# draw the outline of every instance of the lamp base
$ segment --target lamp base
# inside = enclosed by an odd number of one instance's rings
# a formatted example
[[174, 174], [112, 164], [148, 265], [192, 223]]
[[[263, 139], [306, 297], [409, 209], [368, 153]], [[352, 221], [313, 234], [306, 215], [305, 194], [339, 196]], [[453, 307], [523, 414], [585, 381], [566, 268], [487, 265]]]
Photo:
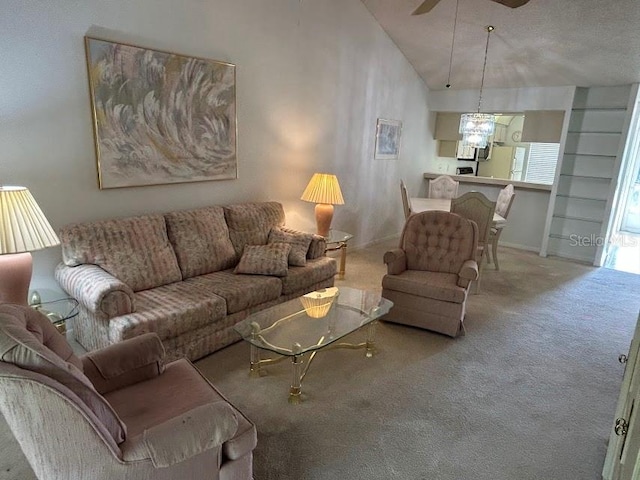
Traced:
[[315, 207], [315, 215], [317, 226], [317, 234], [324, 237], [328, 237], [334, 210], [333, 204], [326, 204], [318, 203]]
[[27, 299], [32, 273], [32, 256], [30, 252], [24, 253], [0, 255], [0, 304], [6, 303], [10, 303], [22, 305], [27, 305]]

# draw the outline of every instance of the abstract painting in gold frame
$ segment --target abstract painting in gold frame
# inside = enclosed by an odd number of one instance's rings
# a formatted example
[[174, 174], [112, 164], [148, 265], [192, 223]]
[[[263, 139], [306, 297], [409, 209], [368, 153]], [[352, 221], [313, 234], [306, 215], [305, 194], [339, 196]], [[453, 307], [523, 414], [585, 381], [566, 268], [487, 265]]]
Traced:
[[228, 179], [237, 179], [237, 138], [235, 65], [207, 59], [187, 56], [89, 37], [85, 37], [85, 42], [100, 189]]

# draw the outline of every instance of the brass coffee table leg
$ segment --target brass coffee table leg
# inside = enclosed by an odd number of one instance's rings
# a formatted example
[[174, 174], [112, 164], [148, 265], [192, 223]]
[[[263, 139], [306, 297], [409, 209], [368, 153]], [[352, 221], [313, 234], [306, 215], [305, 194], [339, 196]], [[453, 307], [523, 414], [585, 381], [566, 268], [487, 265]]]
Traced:
[[340, 253], [341, 251], [340, 262], [339, 273], [338, 278], [340, 279], [344, 279], [346, 270], [347, 245], [346, 241], [339, 244]]
[[367, 330], [366, 345], [365, 343], [366, 352], [365, 354], [367, 358], [371, 358], [376, 353], [375, 340], [377, 321], [373, 321], [368, 325]]
[[262, 371], [260, 368], [260, 350], [255, 346], [251, 344], [250, 351], [250, 377], [258, 377], [262, 376]]
[[292, 358], [292, 381], [289, 394], [288, 402], [291, 404], [299, 404], [301, 400], [301, 391], [303, 356], [300, 354], [301, 348], [300, 344], [296, 343], [293, 346], [292, 350], [295, 354]]

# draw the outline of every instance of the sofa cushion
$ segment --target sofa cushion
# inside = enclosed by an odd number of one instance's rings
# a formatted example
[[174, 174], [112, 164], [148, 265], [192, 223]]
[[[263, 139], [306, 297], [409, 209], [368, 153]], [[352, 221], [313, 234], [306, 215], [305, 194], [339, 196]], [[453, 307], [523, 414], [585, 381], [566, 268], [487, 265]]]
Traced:
[[384, 275], [382, 283], [383, 288], [403, 292], [417, 296], [455, 303], [463, 303], [467, 295], [467, 289], [457, 286], [458, 274], [411, 270], [407, 270], [397, 275]]
[[308, 288], [318, 283], [332, 278], [336, 272], [336, 260], [329, 257], [322, 257], [320, 258], [307, 261], [305, 267], [293, 266], [289, 267], [288, 275], [281, 278], [282, 284], [282, 294], [287, 295], [298, 292], [302, 290], [308, 290]]
[[269, 233], [268, 242], [273, 243], [283, 242], [291, 245], [291, 249], [289, 253], [288, 261], [289, 265], [300, 266], [304, 266], [306, 263], [306, 259], [310, 244], [315, 235], [301, 232], [284, 231], [278, 227], [273, 227]]
[[263, 202], [259, 203], [248, 203], [229, 205], [223, 207], [231, 241], [235, 249], [238, 260], [241, 255], [245, 245], [265, 245], [268, 240], [269, 233], [273, 227], [284, 225], [285, 218], [284, 211], [281, 204], [276, 202]]
[[135, 292], [182, 280], [182, 277], [174, 251], [168, 239], [164, 217], [160, 215], [149, 215], [69, 225], [62, 228], [60, 232], [63, 260], [67, 266], [77, 266], [83, 264], [93, 264], [99, 266], [126, 284]]
[[225, 317], [226, 313], [225, 300], [209, 291], [198, 288], [198, 285], [189, 284], [183, 281], [135, 293], [137, 307], [136, 312], [111, 319], [109, 326], [109, 334], [111, 342], [119, 341], [149, 332], [155, 332], [162, 340], [174, 337], [194, 329], [219, 321]]
[[267, 245], [246, 245], [238, 264], [234, 269], [234, 273], [239, 274], [270, 275], [282, 277], [287, 275], [288, 271], [288, 261], [291, 245], [287, 243], [272, 243]]
[[165, 215], [169, 240], [173, 246], [183, 278], [188, 278], [203, 274], [226, 269], [232, 267], [236, 261], [235, 251], [230, 239], [223, 208], [219, 206], [214, 206], [194, 210], [170, 212]]
[[233, 314], [269, 301], [278, 299], [282, 290], [282, 284], [280, 278], [260, 275], [235, 275], [232, 270], [226, 270], [187, 279], [184, 283], [202, 290], [210, 292], [225, 299], [227, 315]]

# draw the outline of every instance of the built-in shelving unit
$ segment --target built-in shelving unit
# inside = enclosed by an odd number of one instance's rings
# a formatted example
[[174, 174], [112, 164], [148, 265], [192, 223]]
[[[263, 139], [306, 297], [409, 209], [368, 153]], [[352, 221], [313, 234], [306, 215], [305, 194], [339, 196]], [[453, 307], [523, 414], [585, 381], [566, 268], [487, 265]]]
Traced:
[[625, 127], [631, 114], [628, 110], [629, 99], [632, 90], [630, 85], [618, 87], [577, 88], [572, 109], [561, 168], [558, 179], [546, 253], [593, 263], [596, 259], [598, 247], [603, 241], [604, 226], [611, 208], [610, 201], [616, 182], [616, 167], [619, 163]]

